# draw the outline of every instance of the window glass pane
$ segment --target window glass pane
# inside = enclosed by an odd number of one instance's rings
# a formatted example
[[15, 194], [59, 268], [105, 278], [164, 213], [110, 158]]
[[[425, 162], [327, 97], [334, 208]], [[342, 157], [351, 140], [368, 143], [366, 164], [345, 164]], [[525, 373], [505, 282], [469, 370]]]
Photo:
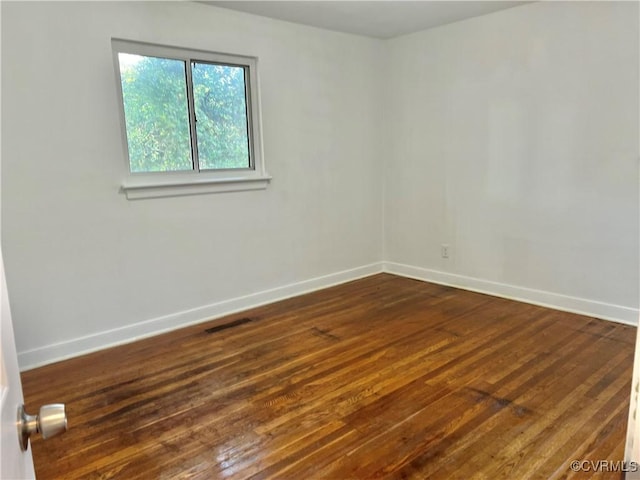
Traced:
[[193, 170], [186, 90], [185, 61], [118, 53], [119, 59], [130, 165], [131, 172], [149, 172]]
[[243, 67], [192, 62], [192, 72], [196, 119], [196, 133], [199, 163], [202, 170], [210, 169], [250, 168], [248, 132], [245, 71]]

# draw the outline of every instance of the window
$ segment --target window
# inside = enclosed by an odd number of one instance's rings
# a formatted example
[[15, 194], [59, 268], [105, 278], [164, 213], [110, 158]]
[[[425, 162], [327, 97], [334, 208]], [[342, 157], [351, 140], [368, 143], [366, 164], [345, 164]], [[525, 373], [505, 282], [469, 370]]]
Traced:
[[213, 191], [233, 191], [265, 188], [270, 178], [266, 173], [262, 159], [256, 64], [256, 58], [215, 53], [113, 39], [112, 42], [122, 116], [124, 144], [130, 174], [121, 187], [129, 199], [202, 193]]

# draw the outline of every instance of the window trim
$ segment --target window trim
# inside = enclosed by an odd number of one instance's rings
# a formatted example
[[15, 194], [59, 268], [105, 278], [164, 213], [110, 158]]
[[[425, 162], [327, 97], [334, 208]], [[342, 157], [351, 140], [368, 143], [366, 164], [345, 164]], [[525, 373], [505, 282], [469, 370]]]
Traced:
[[[236, 55], [114, 38], [111, 40], [120, 115], [122, 145], [127, 176], [122, 182], [120, 191], [129, 199], [151, 198], [208, 193], [265, 189], [271, 180], [266, 171], [263, 156], [262, 125], [259, 96], [259, 86], [257, 68], [258, 58], [248, 56]], [[249, 168], [227, 169], [200, 169], [197, 163], [197, 156], [192, 154], [195, 169], [187, 171], [165, 172], [131, 172], [119, 59], [118, 53], [125, 53], [181, 60], [186, 62], [186, 69], [190, 70], [192, 62], [214, 63], [245, 67], [248, 134], [250, 163]], [[189, 112], [189, 131], [195, 128], [192, 119], [193, 112]], [[191, 76], [190, 71], [184, 81], [189, 83]], [[188, 92], [193, 95], [192, 87]]]

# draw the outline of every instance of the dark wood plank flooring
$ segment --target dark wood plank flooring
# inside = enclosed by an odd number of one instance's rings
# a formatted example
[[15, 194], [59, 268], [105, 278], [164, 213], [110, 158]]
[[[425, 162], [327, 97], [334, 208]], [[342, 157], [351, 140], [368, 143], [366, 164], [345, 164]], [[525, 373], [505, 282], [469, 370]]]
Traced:
[[[67, 405], [69, 432], [46, 441], [37, 438], [32, 444], [38, 479], [212, 479], [221, 478], [361, 479], [376, 478], [457, 479], [594, 478], [593, 474], [571, 472], [570, 460], [623, 460], [636, 328], [390, 275], [381, 274], [155, 337], [22, 373], [28, 411], [35, 412], [44, 403], [63, 402]], [[620, 478], [620, 473], [602, 473], [598, 478]]]

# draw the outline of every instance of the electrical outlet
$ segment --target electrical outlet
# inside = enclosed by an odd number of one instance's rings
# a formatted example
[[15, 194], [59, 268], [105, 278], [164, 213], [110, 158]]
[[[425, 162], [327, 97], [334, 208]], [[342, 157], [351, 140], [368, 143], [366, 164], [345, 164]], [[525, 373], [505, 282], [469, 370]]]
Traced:
[[450, 248], [448, 244], [442, 244], [441, 247], [441, 254], [442, 258], [449, 258]]

